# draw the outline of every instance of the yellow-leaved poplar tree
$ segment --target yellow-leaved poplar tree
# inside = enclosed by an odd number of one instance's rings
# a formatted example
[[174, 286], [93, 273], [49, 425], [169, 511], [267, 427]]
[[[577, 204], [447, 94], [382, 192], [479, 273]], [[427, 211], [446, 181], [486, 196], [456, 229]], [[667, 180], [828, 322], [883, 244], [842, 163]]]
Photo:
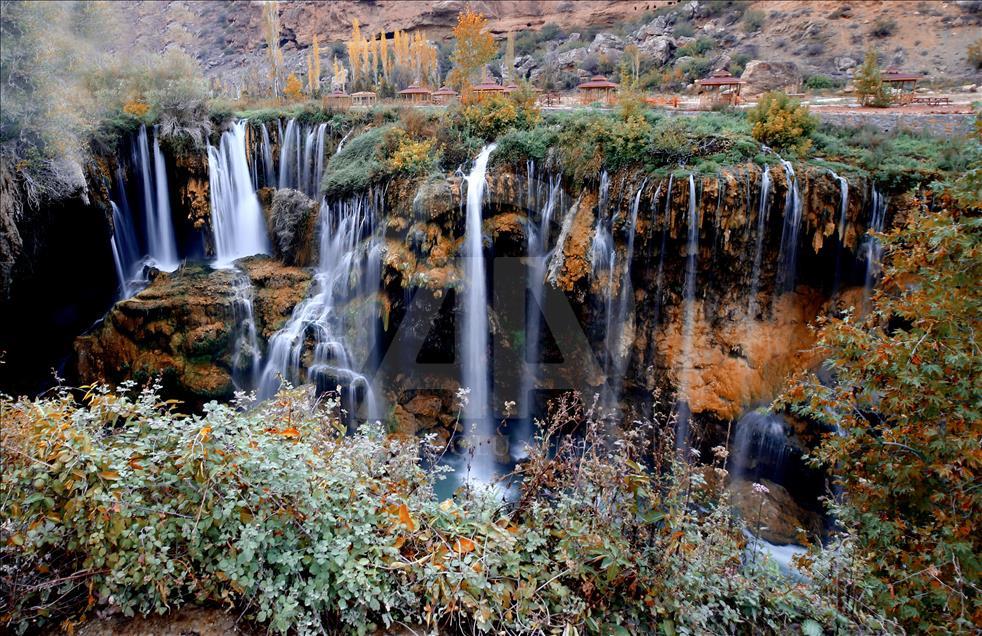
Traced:
[[284, 72], [283, 55], [279, 45], [280, 29], [280, 23], [278, 11], [278, 2], [274, 0], [267, 0], [263, 3], [262, 12], [262, 23], [264, 38], [267, 44], [267, 54], [269, 62], [269, 78], [271, 82], [272, 94], [278, 95], [281, 90]]
[[285, 81], [284, 94], [287, 99], [291, 101], [298, 101], [301, 99], [302, 95], [303, 84], [302, 83], [295, 73], [290, 73]]
[[455, 41], [455, 47], [451, 57], [454, 68], [451, 78], [447, 79], [460, 88], [465, 88], [479, 78], [479, 74], [483, 67], [494, 58], [497, 53], [497, 48], [491, 34], [486, 31], [487, 21], [483, 15], [468, 9], [458, 15], [458, 21], [453, 30]]
[[308, 91], [311, 96], [316, 95], [320, 90], [320, 78], [321, 70], [319, 45], [317, 35], [314, 33], [311, 50], [308, 54], [307, 58], [308, 74]]

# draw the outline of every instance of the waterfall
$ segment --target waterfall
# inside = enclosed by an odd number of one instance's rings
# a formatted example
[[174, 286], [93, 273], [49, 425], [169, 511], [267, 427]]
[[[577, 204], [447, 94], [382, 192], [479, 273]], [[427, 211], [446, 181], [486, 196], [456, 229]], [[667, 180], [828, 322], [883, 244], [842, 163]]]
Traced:
[[731, 473], [734, 478], [740, 477], [755, 480], [763, 478], [777, 480], [781, 477], [788, 450], [787, 437], [784, 418], [774, 413], [768, 413], [764, 408], [745, 413], [737, 422], [731, 449]]
[[232, 360], [232, 377], [237, 390], [252, 390], [256, 385], [257, 377], [261, 361], [261, 350], [259, 346], [253, 308], [253, 288], [250, 278], [243, 273], [237, 271], [233, 280], [233, 319], [236, 330], [234, 338]]
[[[537, 227], [530, 222], [527, 237], [527, 254], [529, 262], [528, 276], [529, 286], [534, 302], [528, 303], [526, 310], [526, 361], [523, 383], [522, 399], [519, 405], [519, 416], [525, 418], [529, 417], [529, 395], [536, 383], [536, 366], [539, 362], [540, 353], [539, 346], [541, 323], [540, 309], [542, 305], [546, 280], [546, 270], [552, 251], [549, 247], [549, 237], [553, 215], [561, 195], [561, 177], [557, 175], [550, 179], [548, 195], [546, 202], [540, 214], [539, 223]], [[530, 179], [529, 187], [533, 186]]]
[[802, 202], [797, 179], [792, 164], [784, 159], [780, 160], [785, 172], [787, 190], [784, 213], [784, 220], [779, 255], [777, 293], [793, 291], [795, 284], [798, 242], [802, 215]]
[[113, 215], [113, 222], [114, 230], [111, 239], [111, 245], [119, 286], [120, 299], [130, 298], [136, 290], [135, 279], [140, 261], [139, 248], [136, 242], [135, 231], [128, 213], [128, 205], [125, 212], [113, 201], [110, 201]]
[[864, 291], [864, 308], [868, 306], [873, 287], [880, 272], [882, 253], [882, 245], [879, 239], [872, 234], [883, 232], [887, 208], [887, 200], [874, 186], [872, 190], [872, 199], [868, 227], [870, 235], [866, 237], [863, 248], [863, 257], [866, 262], [866, 267]]
[[149, 145], [145, 126], [141, 126], [138, 136], [136, 152], [134, 157], [140, 171], [149, 257], [156, 267], [165, 271], [173, 271], [178, 266], [178, 260], [170, 209], [168, 188], [165, 165], [155, 131], [153, 141], [153, 173], [151, 177]]
[[264, 175], [264, 180], [263, 185], [269, 187], [274, 186], [276, 182], [274, 170], [272, 151], [268, 130], [266, 124], [262, 122], [261, 127], [261, 144]]
[[[633, 259], [637, 221], [641, 197], [648, 180], [644, 178], [632, 201], [629, 220], [626, 252], [624, 257], [622, 278], [606, 335], [606, 343], [608, 368], [606, 369], [607, 383], [605, 389], [604, 403], [611, 408], [618, 408], [621, 381], [624, 375], [630, 353], [630, 347], [624, 347], [622, 343], [629, 305], [633, 299], [633, 287], [631, 279], [631, 267]], [[611, 268], [613, 272], [613, 261]]]
[[[496, 146], [492, 144], [483, 148], [474, 162], [473, 168], [467, 178], [466, 222], [464, 239], [465, 275], [466, 284], [462, 309], [463, 325], [461, 347], [463, 362], [462, 385], [470, 391], [464, 412], [466, 420], [478, 423], [478, 434], [485, 440], [493, 439], [494, 427], [490, 417], [489, 385], [490, 381], [488, 358], [488, 303], [483, 252], [482, 207], [486, 183], [487, 163]], [[487, 482], [493, 474], [491, 464], [493, 456], [490, 448], [482, 449], [473, 443], [470, 447], [475, 449], [475, 463], [477, 481]]]
[[[352, 311], [347, 310], [347, 302], [377, 293], [380, 279], [381, 238], [378, 221], [381, 217], [384, 197], [382, 191], [374, 191], [334, 204], [322, 201], [320, 213], [320, 258], [316, 273], [313, 294], [297, 305], [287, 323], [270, 338], [265, 364], [258, 384], [260, 397], [265, 399], [275, 394], [282, 379], [293, 384], [308, 381], [315, 382], [321, 391], [340, 385], [349, 404], [348, 411], [355, 414], [357, 404], [361, 403], [365, 419], [378, 419], [380, 411], [371, 383], [358, 369], [355, 356], [366, 357], [374, 348], [375, 331], [373, 327], [377, 314], [377, 301], [365, 302]], [[301, 360], [312, 353], [306, 378], [302, 373]]]
[[659, 260], [656, 275], [655, 303], [653, 321], [653, 325], [657, 326], [659, 322], [662, 305], [662, 297], [664, 278], [664, 257], [667, 245], [668, 230], [671, 218], [671, 204], [674, 175], [670, 175], [667, 188], [667, 192], [663, 218], [659, 252]]
[[685, 413], [680, 408], [677, 414], [676, 447], [688, 448], [689, 417], [688, 402], [688, 372], [692, 364], [695, 312], [696, 272], [699, 232], [694, 175], [689, 174], [689, 185], [687, 252], [684, 288], [684, 310], [679, 387], [679, 399], [686, 404]]
[[[598, 194], [596, 221], [590, 248], [591, 276], [596, 277], [598, 272], [611, 270], [613, 266], [614, 245], [606, 214], [610, 182], [609, 175], [605, 169], [601, 174], [600, 184]], [[613, 293], [609, 286], [607, 291]]]
[[280, 151], [278, 188], [296, 187], [296, 169], [299, 164], [299, 155], [295, 162], [292, 155], [299, 152], [300, 141], [299, 138], [299, 131], [295, 119], [290, 119], [287, 124], [286, 130], [280, 134]]
[[246, 122], [242, 120], [233, 124], [232, 128], [222, 134], [219, 148], [207, 145], [210, 195], [217, 267], [227, 267], [236, 259], [251, 255], [268, 253], [269, 247], [265, 224], [258, 199], [252, 188], [246, 155]]
[[769, 207], [768, 200], [770, 185], [770, 169], [765, 165], [761, 174], [760, 197], [758, 205], [754, 257], [749, 298], [748, 317], [752, 319], [757, 315], [757, 297], [759, 290], [763, 250], [766, 232]]
[[830, 170], [832, 177], [839, 182], [840, 188], [840, 205], [838, 223], [837, 229], [840, 243], [845, 240], [845, 235], [848, 206], [848, 183], [847, 179], [836, 174], [834, 171]]
[[278, 187], [297, 189], [312, 197], [317, 196], [323, 174], [324, 162], [325, 136], [328, 124], [324, 123], [318, 124], [316, 128], [307, 127], [291, 118], [287, 124], [285, 132], [281, 135], [281, 142]]

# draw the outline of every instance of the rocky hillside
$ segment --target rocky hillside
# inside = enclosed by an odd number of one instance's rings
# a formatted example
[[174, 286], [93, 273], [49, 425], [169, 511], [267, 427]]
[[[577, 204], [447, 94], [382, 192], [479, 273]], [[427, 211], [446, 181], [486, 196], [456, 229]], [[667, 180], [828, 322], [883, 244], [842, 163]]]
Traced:
[[[641, 73], [654, 69], [664, 71], [691, 64], [693, 44], [704, 38], [713, 45], [698, 44], [701, 67], [723, 68], [752, 58], [795, 63], [804, 75], [821, 74], [845, 79], [870, 45], [878, 48], [883, 62], [951, 82], [977, 83], [980, 73], [967, 60], [967, 47], [978, 38], [982, 17], [982, 2], [971, 0], [951, 2], [861, 0], [800, 2], [793, 0], [759, 2], [721, 1], [668, 1], [620, 2], [594, 1], [464, 1], [415, 2], [362, 0], [345, 2], [293, 2], [280, 4], [281, 42], [288, 65], [303, 73], [304, 54], [317, 33], [326, 56], [345, 57], [344, 40], [349, 37], [352, 18], [359, 19], [364, 33], [423, 30], [442, 47], [444, 65], [449, 46], [449, 34], [459, 12], [468, 6], [488, 16], [496, 38], [515, 31], [522, 73], [535, 79], [543, 67], [553, 65], [576, 76], [616, 64], [625, 46], [636, 43], [644, 54]], [[195, 56], [210, 75], [226, 82], [245, 77], [264, 61], [260, 3], [235, 1], [195, 2], [176, 0], [169, 2], [124, 2], [121, 10], [127, 24], [120, 49], [158, 52], [178, 46]]]

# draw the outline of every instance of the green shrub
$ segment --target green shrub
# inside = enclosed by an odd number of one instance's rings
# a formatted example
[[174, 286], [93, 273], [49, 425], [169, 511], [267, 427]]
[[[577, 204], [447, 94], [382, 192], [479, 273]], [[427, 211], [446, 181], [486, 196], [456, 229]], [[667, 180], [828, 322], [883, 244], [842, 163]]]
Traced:
[[807, 76], [804, 80], [803, 83], [804, 88], [811, 90], [826, 90], [831, 89], [840, 88], [845, 84], [841, 81], [824, 75], [816, 74]]
[[678, 57], [686, 56], [695, 57], [700, 56], [716, 47], [713, 39], [705, 36], [701, 36], [693, 42], [678, 48], [677, 53]]
[[743, 30], [747, 33], [753, 33], [760, 30], [766, 22], [766, 14], [764, 11], [753, 9], [754, 10], [749, 10], [744, 13], [742, 22], [743, 26]]
[[891, 18], [885, 17], [880, 17], [875, 20], [870, 32], [873, 37], [882, 38], [887, 37], [895, 33], [897, 28], [897, 22]]
[[385, 177], [388, 173], [382, 151], [386, 136], [394, 128], [394, 124], [388, 124], [383, 126], [372, 128], [350, 139], [339, 152], [331, 157], [325, 168], [321, 191], [328, 197], [336, 197], [364, 190]]
[[817, 119], [809, 113], [808, 108], [781, 92], [772, 92], [762, 95], [756, 106], [747, 112], [747, 117], [752, 127], [753, 138], [779, 151], [790, 151], [803, 155], [811, 145], [810, 135], [817, 126]]
[[676, 37], [692, 37], [696, 31], [689, 20], [679, 19], [675, 24], [673, 28], [673, 35]]
[[540, 126], [529, 130], [511, 130], [497, 140], [497, 148], [492, 156], [492, 162], [497, 164], [502, 163], [518, 165], [530, 159], [541, 165], [547, 159], [549, 152], [557, 143], [557, 131], [551, 126]]
[[[4, 478], [0, 486], [0, 556], [6, 628], [19, 632], [50, 627], [89, 611], [152, 614], [194, 603], [222, 604], [277, 633], [372, 633], [395, 624], [421, 624], [434, 631], [530, 633], [548, 626], [583, 633], [797, 633], [882, 631], [887, 626], [865, 610], [865, 556], [846, 538], [800, 564], [807, 577], [791, 583], [765, 555], [747, 547], [743, 523], [733, 516], [723, 488], [725, 450], [719, 449], [707, 471], [678, 459], [672, 447], [650, 448], [651, 426], [642, 424], [613, 446], [600, 437], [603, 426], [560, 404], [554, 421], [545, 424], [522, 469], [517, 502], [505, 507], [493, 493], [466, 489], [441, 504], [434, 495], [434, 474], [422, 470], [421, 457], [431, 461], [443, 448], [387, 435], [374, 425], [346, 437], [334, 397], [315, 402], [305, 391], [284, 391], [273, 400], [242, 411], [212, 402], [199, 416], [178, 415], [150, 389], [133, 396], [130, 383], [115, 393], [96, 386], [79, 404], [68, 392], [35, 401], [1, 402]], [[559, 428], [571, 418], [580, 421], [581, 438], [559, 437]], [[641, 465], [646, 452], [660, 458], [661, 471], [652, 474]], [[702, 475], [717, 475], [713, 486]]]

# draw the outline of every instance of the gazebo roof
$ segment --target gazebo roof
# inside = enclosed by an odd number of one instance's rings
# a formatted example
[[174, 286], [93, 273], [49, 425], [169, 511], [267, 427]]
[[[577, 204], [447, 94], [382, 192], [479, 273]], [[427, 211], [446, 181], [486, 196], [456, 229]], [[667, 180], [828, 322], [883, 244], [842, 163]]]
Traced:
[[490, 79], [486, 79], [479, 84], [473, 86], [473, 90], [480, 92], [502, 91], [505, 90], [504, 87]]
[[360, 91], [352, 94], [351, 93], [351, 97], [377, 97], [377, 93], [370, 91]]
[[510, 93], [518, 90], [519, 88], [517, 84], [513, 83], [509, 83], [508, 85], [504, 87], [504, 92], [506, 93]]
[[589, 81], [579, 84], [577, 88], [582, 89], [604, 89], [617, 88], [618, 84], [607, 80], [605, 76], [599, 75], [594, 75]]
[[455, 96], [459, 94], [452, 89], [446, 86], [443, 86], [433, 93], [433, 95], [438, 96]]
[[703, 86], [713, 86], [736, 85], [745, 83], [744, 81], [734, 76], [724, 69], [720, 69], [711, 74], [708, 78], [697, 80], [696, 84]]
[[350, 97], [350, 95], [342, 91], [338, 90], [334, 90], [328, 94], [328, 97]]
[[432, 92], [428, 89], [421, 87], [416, 84], [413, 84], [408, 87], [398, 92], [401, 95], [424, 94], [431, 94]]
[[903, 72], [893, 68], [889, 68], [880, 75], [883, 82], [904, 82], [917, 81], [923, 79], [923, 76], [918, 74]]

